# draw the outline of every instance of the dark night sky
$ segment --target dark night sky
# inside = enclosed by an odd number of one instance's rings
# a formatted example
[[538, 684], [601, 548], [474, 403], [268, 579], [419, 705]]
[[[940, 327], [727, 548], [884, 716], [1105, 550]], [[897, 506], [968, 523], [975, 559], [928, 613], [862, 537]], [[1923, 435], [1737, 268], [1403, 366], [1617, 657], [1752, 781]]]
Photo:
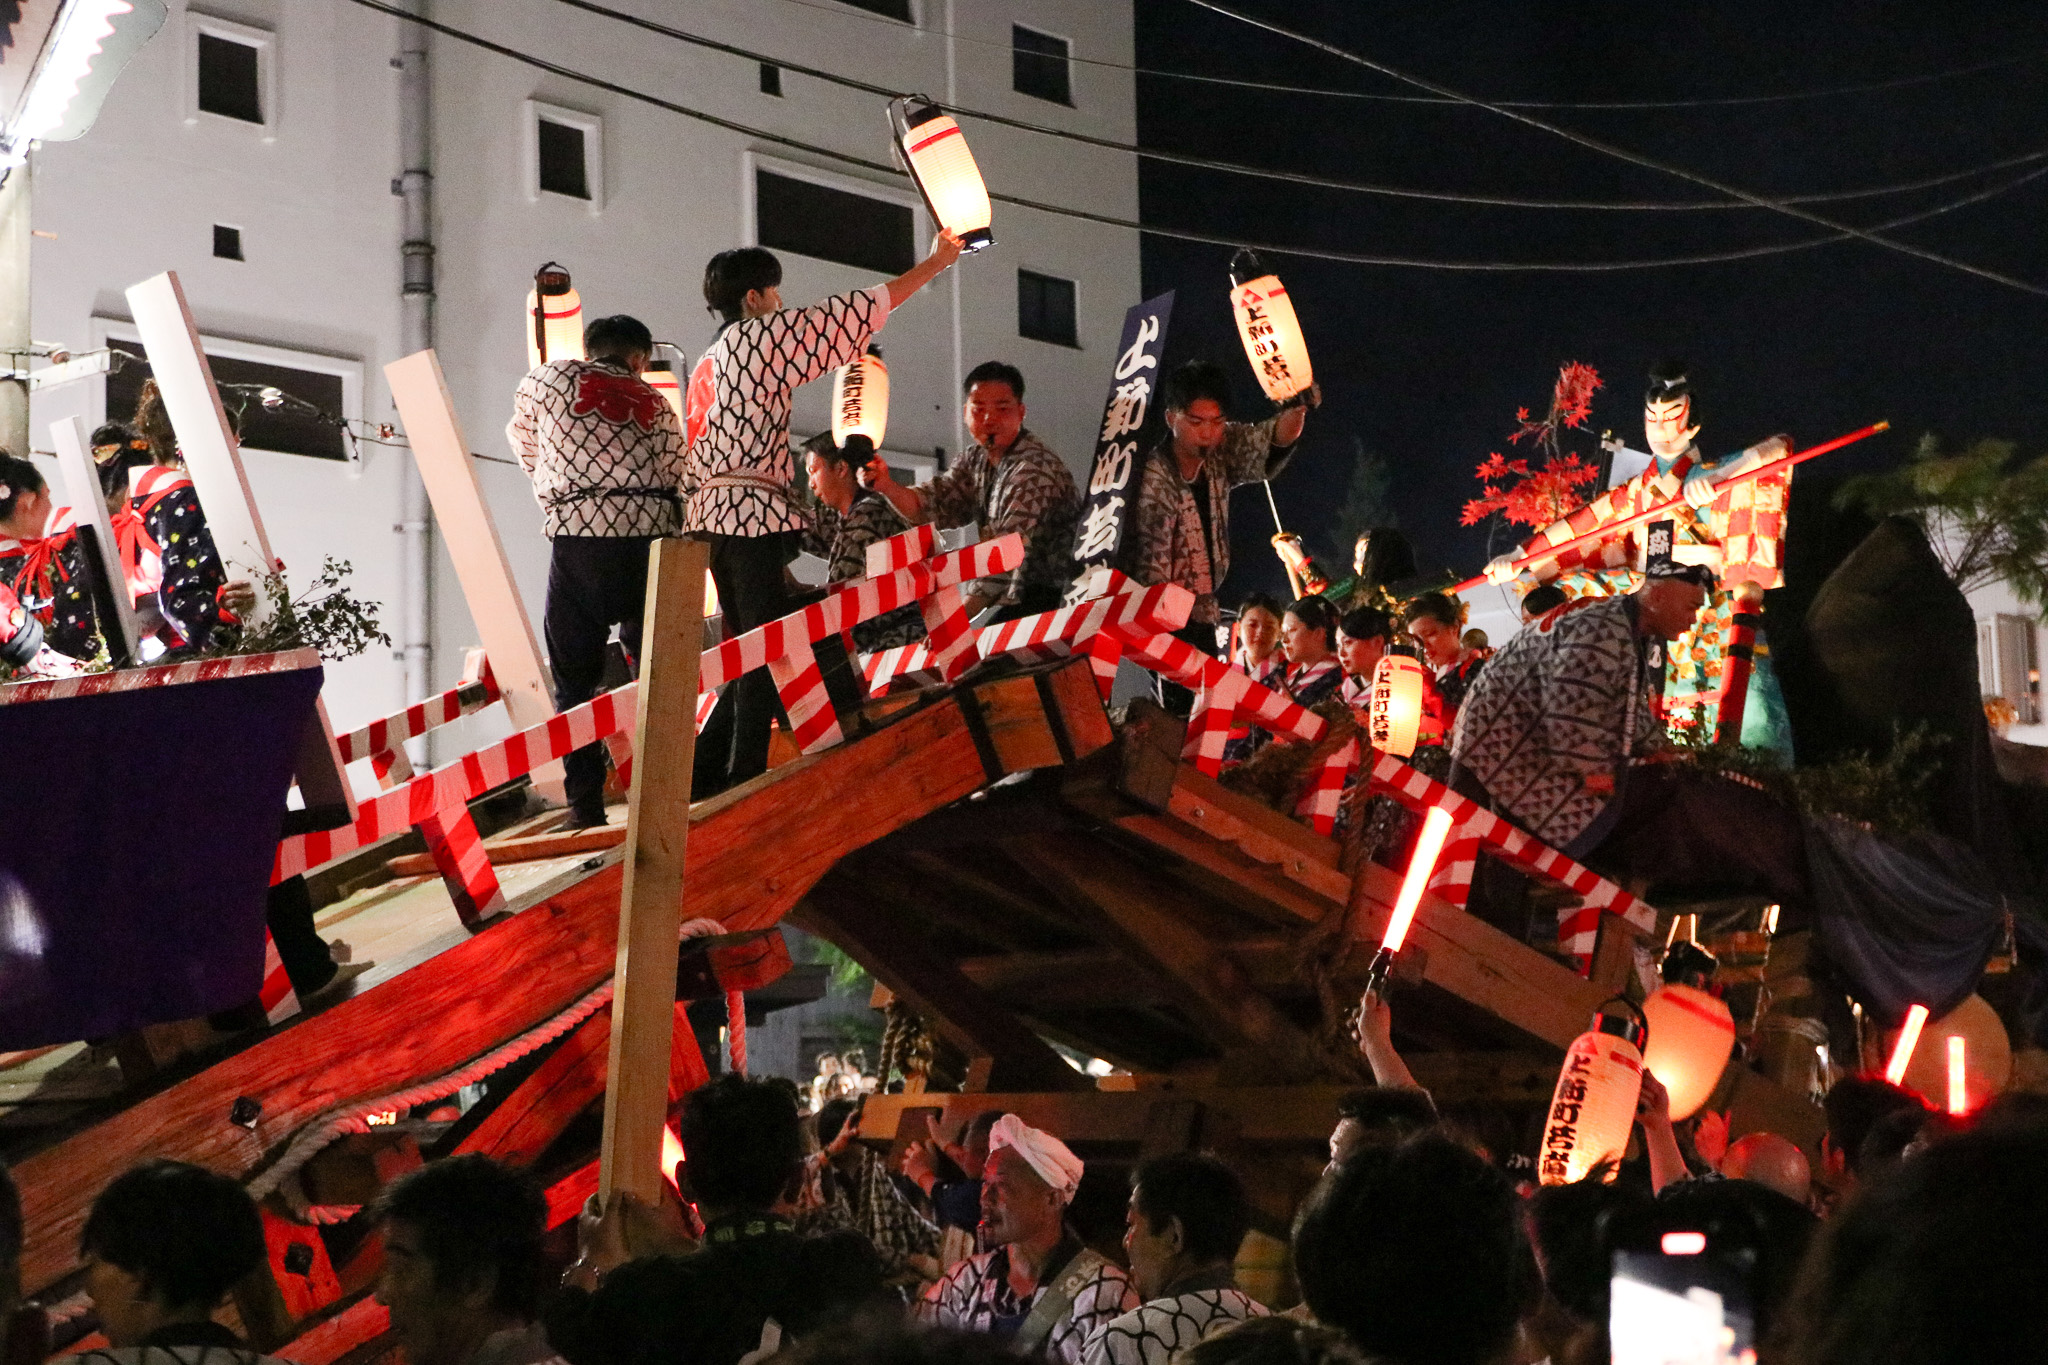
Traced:
[[[1955, 440], [2009, 436], [2031, 455], [2048, 450], [2048, 387], [2041, 382], [2048, 299], [1855, 241], [1736, 263], [1599, 274], [1473, 274], [1268, 257], [1296, 300], [1327, 401], [1294, 468], [1276, 485], [1282, 513], [1326, 562], [1348, 559], [1335, 525], [1358, 438], [1392, 466], [1394, 509], [1426, 561], [1475, 572], [1486, 556], [1485, 530], [1457, 527], [1457, 507], [1476, 492], [1471, 466], [1505, 443], [1517, 406], [1543, 409], [1560, 362], [1587, 361], [1607, 380], [1592, 417], [1641, 448], [1641, 379], [1660, 355], [1690, 361], [1705, 449], [1719, 455], [1784, 429], [1802, 446], [1889, 417], [1895, 430], [1809, 467], [1835, 475], [1904, 458], [1923, 431]], [[2048, 148], [2048, 5], [1556, 3], [1392, 5], [1345, 0], [1233, 0], [1239, 7], [1477, 96], [1532, 100], [1668, 100], [1806, 92], [2025, 58], [1996, 69], [1901, 89], [1756, 105], [1668, 110], [1541, 109], [1538, 116], [1767, 196], [1850, 190], [1912, 180]], [[1712, 193], [1468, 108], [1291, 96], [1140, 77], [1139, 126], [1143, 144], [1336, 177], [1442, 190], [1593, 199], [1708, 199]], [[1823, 230], [1762, 210], [1661, 213], [1559, 212], [1418, 202], [1266, 182], [1145, 162], [1140, 187], [1145, 222], [1294, 245], [1452, 260], [1604, 261], [1721, 251], [1823, 236]], [[1140, 66], [1383, 93], [1421, 92], [1177, 0], [1137, 0]], [[1264, 410], [1228, 316], [1225, 249], [1147, 236], [1143, 256], [1146, 295], [1177, 288], [1172, 358], [1209, 355], [1231, 366], [1240, 416]], [[2048, 175], [1894, 236], [2048, 287]], [[1239, 492], [1230, 600], [1256, 587], [1283, 588], [1261, 495]], [[1865, 226], [1979, 191], [2046, 162], [1915, 192], [1813, 208]]]

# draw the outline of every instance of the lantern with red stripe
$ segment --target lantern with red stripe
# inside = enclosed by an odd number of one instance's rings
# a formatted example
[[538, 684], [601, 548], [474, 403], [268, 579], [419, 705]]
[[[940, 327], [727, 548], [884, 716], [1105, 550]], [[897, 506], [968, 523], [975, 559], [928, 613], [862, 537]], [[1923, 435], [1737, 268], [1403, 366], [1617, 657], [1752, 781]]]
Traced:
[[552, 360], [585, 358], [581, 302], [567, 271], [557, 263], [549, 262], [537, 271], [526, 302], [526, 327], [530, 369]]
[[1723, 1001], [1704, 989], [1717, 967], [1716, 959], [1693, 943], [1677, 942], [1662, 963], [1664, 984], [1649, 996], [1642, 1007], [1649, 1033], [1643, 1064], [1663, 1083], [1669, 1094], [1670, 1117], [1675, 1121], [1690, 1117], [1705, 1103], [1720, 1079], [1733, 1048], [1735, 1032], [1731, 1011]]
[[919, 189], [935, 222], [958, 237], [967, 253], [992, 245], [992, 210], [984, 182], [962, 132], [955, 122], [924, 96], [908, 96], [890, 102], [889, 111], [897, 149]]
[[[1569, 1047], [1546, 1119], [1538, 1157], [1538, 1179], [1545, 1185], [1573, 1183], [1583, 1179], [1605, 1163], [1618, 1162], [1624, 1154], [1633, 1126], [1643, 1070], [1642, 1048], [1647, 1032], [1639, 1008], [1619, 997], [1605, 1004], [1590, 1025]], [[1635, 1017], [1606, 1012], [1609, 1005], [1622, 1006]]]
[[681, 380], [672, 362], [661, 353], [662, 348], [669, 347], [669, 343], [656, 342], [656, 355], [651, 357], [641, 377], [662, 396], [676, 413], [679, 423], [687, 424], [686, 406]]
[[1268, 398], [1279, 405], [1299, 399], [1313, 384], [1313, 374], [1303, 334], [1287, 291], [1276, 276], [1265, 270], [1257, 255], [1247, 249], [1239, 251], [1230, 266], [1232, 307], [1247, 357]]
[[1387, 654], [1382, 657], [1375, 669], [1369, 700], [1368, 725], [1369, 739], [1375, 749], [1402, 758], [1412, 756], [1419, 738], [1427, 680], [1421, 662], [1405, 655]]

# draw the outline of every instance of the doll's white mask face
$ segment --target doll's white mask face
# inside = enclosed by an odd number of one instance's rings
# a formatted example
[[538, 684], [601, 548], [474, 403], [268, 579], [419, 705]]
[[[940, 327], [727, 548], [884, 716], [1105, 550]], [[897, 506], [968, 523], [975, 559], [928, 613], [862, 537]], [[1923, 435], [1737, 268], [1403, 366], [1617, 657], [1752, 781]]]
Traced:
[[1675, 399], [1647, 401], [1645, 409], [1645, 431], [1650, 453], [1664, 459], [1669, 459], [1683, 453], [1690, 447], [1700, 428], [1690, 423], [1690, 397], [1686, 396]]

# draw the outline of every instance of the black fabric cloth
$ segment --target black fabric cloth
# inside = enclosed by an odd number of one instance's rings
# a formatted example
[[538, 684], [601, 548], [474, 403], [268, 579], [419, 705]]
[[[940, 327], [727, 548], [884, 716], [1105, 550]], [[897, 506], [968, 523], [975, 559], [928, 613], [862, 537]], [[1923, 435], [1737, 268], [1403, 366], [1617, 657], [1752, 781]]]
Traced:
[[[565, 710], [590, 700], [601, 688], [611, 630], [616, 625], [628, 656], [639, 657], [650, 537], [563, 537], [552, 539], [544, 627], [558, 710]], [[564, 759], [564, 788], [573, 817], [584, 824], [604, 821], [605, 749], [599, 742], [575, 750]]]
[[1625, 887], [1638, 878], [1649, 883], [1652, 902], [1664, 895], [1696, 899], [1743, 895], [1765, 895], [1781, 904], [1780, 927], [1788, 931], [1808, 927], [1813, 899], [1798, 812], [1763, 790], [1678, 764], [1637, 766], [1625, 770], [1615, 797], [1587, 833], [1596, 837], [1587, 848], [1578, 841], [1567, 851], [1594, 870]]
[[764, 1215], [743, 1215], [711, 1224], [702, 1249], [688, 1256], [644, 1258], [619, 1267], [593, 1292], [565, 1288], [549, 1306], [544, 1320], [551, 1345], [572, 1365], [732, 1365], [759, 1345], [764, 1322], [772, 1316], [784, 1329], [786, 1343], [859, 1310], [886, 1301], [881, 1263], [871, 1244], [857, 1233], [843, 1230], [802, 1237], [781, 1220]]
[[[1200, 522], [1204, 545], [1208, 552], [1212, 566], [1216, 561], [1216, 547], [1211, 506], [1208, 475], [1206, 469], [1187, 485], [1193, 497]], [[1217, 575], [1216, 586], [1220, 591], [1221, 575]]]
[[937, 1221], [941, 1227], [956, 1227], [972, 1233], [978, 1229], [981, 1216], [982, 1180], [964, 1178], [956, 1181], [942, 1181], [936, 1184], [930, 1195], [931, 1205]]
[[[1188, 718], [1192, 710], [1195, 693], [1190, 689], [1162, 677], [1157, 680], [1161, 706], [1170, 714], [1181, 719]], [[1192, 621], [1172, 633], [1174, 637], [1187, 643], [1211, 657], [1220, 655], [1216, 638], [1217, 626], [1211, 622]]]
[[292, 987], [301, 1000], [329, 982], [338, 970], [328, 946], [315, 931], [314, 908], [305, 876], [295, 875], [270, 887], [266, 900], [265, 921]]
[[987, 624], [997, 624], [1058, 609], [1062, 604], [1064, 591], [1058, 586], [1046, 583], [1025, 583], [1019, 588], [1019, 601], [996, 609], [988, 618]]
[[1932, 833], [1909, 841], [1887, 841], [1841, 819], [1808, 821], [1805, 838], [1815, 891], [1815, 946], [1854, 995], [1884, 1026], [1897, 1026], [1913, 1003], [1924, 1004], [1937, 1019], [1971, 995], [2002, 933], [2007, 902], [1981, 860], [1959, 842]]

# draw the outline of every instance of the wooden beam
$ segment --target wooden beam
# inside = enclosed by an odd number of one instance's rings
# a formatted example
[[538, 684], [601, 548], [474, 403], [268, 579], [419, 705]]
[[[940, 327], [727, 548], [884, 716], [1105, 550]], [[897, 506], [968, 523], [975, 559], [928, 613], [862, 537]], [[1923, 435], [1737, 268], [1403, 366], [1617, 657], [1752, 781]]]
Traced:
[[[37, 1293], [70, 1271], [89, 1202], [110, 1180], [146, 1156], [166, 1156], [244, 1177], [304, 1124], [338, 1105], [383, 1094], [455, 1067], [555, 1015], [609, 977], [615, 956], [622, 869], [615, 864], [364, 992], [306, 1019], [16, 1165], [28, 1231], [22, 1266], [26, 1290]], [[692, 808], [688, 856], [689, 909], [739, 931], [774, 924], [841, 857], [980, 788], [987, 780], [958, 706], [948, 695], [858, 741], [809, 756]], [[253, 1131], [227, 1122], [228, 1109], [243, 1095], [263, 1106]], [[1085, 659], [1059, 665], [1088, 675]]]
[[799, 924], [836, 944], [934, 1026], [947, 1040], [971, 1055], [989, 1055], [993, 1060], [992, 1083], [1020, 1088], [1056, 1090], [1086, 1088], [1091, 1084], [1007, 1010], [969, 982], [956, 966], [933, 953], [921, 939], [874, 899], [866, 885], [837, 874], [820, 882], [806, 899]]
[[588, 1018], [457, 1145], [456, 1152], [476, 1152], [513, 1165], [530, 1166], [567, 1125], [604, 1092], [612, 1015], [606, 1008]]
[[[485, 841], [483, 846], [490, 863], [498, 866], [599, 852], [619, 846], [627, 837], [626, 827], [618, 825], [608, 825], [589, 829]], [[403, 855], [390, 859], [385, 866], [395, 877], [437, 875], [440, 868], [429, 853]]]
[[1226, 1052], [1254, 1053], [1267, 1074], [1275, 1079], [1299, 1081], [1335, 1075], [1337, 1065], [1253, 985], [1231, 957], [1189, 923], [1188, 894], [1163, 879], [1150, 877], [1093, 841], [1070, 837], [1035, 840], [1031, 871], [1046, 886], [1097, 911], [1096, 924], [1118, 951], [1164, 983], [1181, 1001], [1188, 1018]]
[[647, 568], [644, 646], [633, 750], [637, 761], [629, 801], [601, 1151], [599, 1201], [606, 1204], [614, 1193], [632, 1194], [652, 1209], [662, 1196], [661, 1154], [673, 1045], [678, 941], [683, 909], [704, 612], [710, 545], [702, 540], [665, 539], [653, 543]]
[[[265, 581], [276, 565], [240, 456], [238, 439], [226, 415], [176, 272], [165, 272], [126, 289], [127, 300], [220, 560], [230, 580], [248, 579], [257, 591], [250, 624], [266, 622], [282, 604], [270, 600]], [[323, 701], [316, 701], [316, 719], [298, 753], [295, 772], [307, 809], [337, 811], [336, 825], [355, 818], [356, 803]]]

